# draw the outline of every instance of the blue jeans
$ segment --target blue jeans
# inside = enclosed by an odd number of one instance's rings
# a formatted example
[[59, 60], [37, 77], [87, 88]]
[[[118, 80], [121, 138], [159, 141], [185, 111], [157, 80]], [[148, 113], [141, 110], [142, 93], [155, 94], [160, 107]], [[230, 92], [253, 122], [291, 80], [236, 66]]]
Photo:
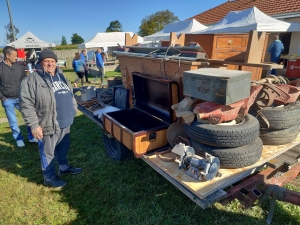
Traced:
[[[13, 136], [16, 141], [21, 140], [23, 140], [23, 137], [19, 128], [15, 110], [13, 109], [16, 108], [19, 112], [19, 99], [8, 99], [3, 102], [2, 101], [2, 105], [5, 110], [6, 115], [8, 120], [8, 122], [12, 131]], [[31, 130], [28, 126], [27, 128], [28, 138], [29, 140], [33, 139], [32, 132], [31, 134]]]

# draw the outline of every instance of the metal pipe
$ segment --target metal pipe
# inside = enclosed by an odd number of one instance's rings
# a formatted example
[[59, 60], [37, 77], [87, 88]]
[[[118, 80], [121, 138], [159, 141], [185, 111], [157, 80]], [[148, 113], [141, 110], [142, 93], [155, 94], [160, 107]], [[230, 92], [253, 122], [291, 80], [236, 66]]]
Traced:
[[10, 19], [10, 23], [12, 31], [13, 38], [14, 42], [16, 39], [15, 34], [15, 30], [13, 29], [15, 29], [13, 24], [12, 15], [10, 9], [10, 5], [9, 0], [5, 0], [7, 1], [7, 5]]

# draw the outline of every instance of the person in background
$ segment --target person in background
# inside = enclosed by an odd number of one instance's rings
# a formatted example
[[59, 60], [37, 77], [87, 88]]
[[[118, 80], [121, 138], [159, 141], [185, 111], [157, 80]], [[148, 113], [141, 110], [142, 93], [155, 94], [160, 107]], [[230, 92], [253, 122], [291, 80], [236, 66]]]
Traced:
[[107, 57], [105, 53], [106, 52], [101, 52], [102, 59], [103, 63], [103, 76], [105, 76], [105, 62], [107, 62]]
[[[32, 73], [23, 80], [21, 84], [20, 97], [20, 110], [25, 122], [31, 129], [33, 136], [39, 140], [38, 145], [43, 175], [44, 175], [44, 185], [52, 187], [64, 187], [67, 183], [58, 176], [68, 174], [77, 174], [81, 172], [82, 168], [75, 168], [69, 165], [67, 158], [70, 146], [70, 128], [76, 115], [77, 105], [73, 92], [71, 84], [64, 76], [57, 66], [57, 55], [51, 50], [47, 48], [41, 51], [38, 63], [36, 65], [36, 71]], [[55, 160], [58, 162], [59, 168], [57, 176], [55, 170]]]
[[[99, 78], [100, 76], [101, 82], [100, 84], [104, 83], [103, 82], [104, 72], [103, 74], [104, 63], [103, 61], [101, 52], [102, 52], [101, 48], [98, 48], [96, 52], [96, 65], [99, 71], [98, 76]], [[96, 82], [97, 76], [95, 76], [94, 81], [95, 82]]]
[[[273, 41], [268, 48], [267, 52], [271, 54], [270, 55], [271, 62], [278, 64], [280, 57], [280, 56], [284, 49], [283, 43], [279, 40], [279, 36], [277, 35], [275, 35]], [[276, 69], [272, 69], [271, 72], [272, 75], [276, 75]]]
[[74, 82], [74, 87], [77, 87], [77, 82], [78, 82], [80, 78], [81, 80], [81, 86], [84, 86], [84, 81], [83, 79], [85, 74], [86, 68], [86, 64], [82, 61], [79, 53], [75, 53], [75, 57], [72, 63], [72, 66], [77, 75], [77, 77]]
[[86, 83], [90, 83], [88, 80], [88, 63], [87, 58], [86, 51], [85, 49], [81, 51], [80, 57], [83, 62], [85, 65], [85, 75], [84, 73], [85, 77]]
[[[22, 81], [26, 76], [25, 68], [17, 62], [17, 50], [10, 46], [6, 46], [3, 50], [4, 56], [4, 60], [0, 64], [0, 98], [8, 120], [14, 138], [18, 147], [24, 147], [25, 145], [23, 137], [19, 128], [16, 114], [15, 109], [19, 110], [19, 99], [20, 85]], [[27, 130], [29, 142], [37, 142], [39, 141], [32, 136], [29, 126]]]

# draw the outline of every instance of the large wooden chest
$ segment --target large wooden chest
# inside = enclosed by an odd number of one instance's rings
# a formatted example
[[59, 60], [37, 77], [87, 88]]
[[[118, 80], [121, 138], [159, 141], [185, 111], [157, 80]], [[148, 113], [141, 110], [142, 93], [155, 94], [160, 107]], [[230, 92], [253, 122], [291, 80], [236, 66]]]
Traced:
[[176, 116], [170, 106], [179, 102], [179, 95], [178, 84], [173, 81], [147, 75], [142, 75], [138, 73], [132, 73], [135, 100], [135, 104], [133, 108], [103, 114], [103, 128], [129, 149], [133, 151], [136, 157], [140, 157], [147, 152], [164, 146], [168, 143], [167, 138], [167, 129], [170, 123], [176, 121]]

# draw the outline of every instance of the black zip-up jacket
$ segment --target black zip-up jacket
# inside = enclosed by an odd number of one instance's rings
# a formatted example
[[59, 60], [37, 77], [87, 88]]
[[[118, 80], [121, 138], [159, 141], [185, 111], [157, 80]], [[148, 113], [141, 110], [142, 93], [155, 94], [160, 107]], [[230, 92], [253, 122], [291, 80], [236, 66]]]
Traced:
[[19, 98], [20, 85], [22, 81], [26, 76], [25, 70], [23, 66], [21, 66], [18, 62], [14, 63], [11, 67], [2, 61], [1, 63], [0, 61], [0, 99], [2, 102], [9, 98], [13, 99], [14, 98]]

